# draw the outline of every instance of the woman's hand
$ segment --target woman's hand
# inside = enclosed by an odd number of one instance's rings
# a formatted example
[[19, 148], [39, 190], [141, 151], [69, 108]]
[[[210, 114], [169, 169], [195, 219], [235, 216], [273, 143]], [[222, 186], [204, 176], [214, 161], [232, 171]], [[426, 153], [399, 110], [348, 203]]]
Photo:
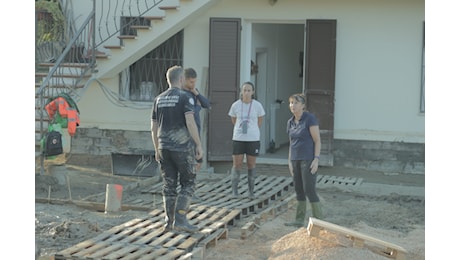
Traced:
[[310, 166], [311, 172], [312, 174], [316, 174], [316, 173], [318, 169], [319, 163], [319, 159], [315, 157]]
[[289, 158], [288, 162], [289, 174], [290, 172], [291, 176], [295, 175], [293, 173], [293, 169], [292, 162]]

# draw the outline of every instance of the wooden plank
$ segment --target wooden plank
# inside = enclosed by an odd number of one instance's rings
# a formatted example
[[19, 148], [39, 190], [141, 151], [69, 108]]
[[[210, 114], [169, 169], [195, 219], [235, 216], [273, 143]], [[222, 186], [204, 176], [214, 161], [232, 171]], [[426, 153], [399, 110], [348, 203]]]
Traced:
[[84, 243], [80, 243], [79, 245], [69, 249], [61, 251], [54, 255], [58, 258], [61, 257], [65, 259], [69, 257], [78, 256], [78, 255], [83, 256], [90, 255], [110, 245], [109, 243], [99, 242], [100, 243], [95, 243], [92, 241], [85, 241]]
[[[127, 245], [125, 245], [116, 243], [117, 244], [110, 244], [106, 247], [102, 249], [95, 252], [89, 256], [85, 256], [86, 257], [90, 257], [94, 259], [101, 259], [103, 258], [112, 252], [122, 248]], [[81, 258], [84, 257], [84, 256], [80, 256], [79, 253], [73, 255]]]
[[203, 236], [201, 235], [199, 236], [191, 236], [185, 239], [183, 242], [176, 246], [178, 248], [187, 251], [189, 251], [195, 247], [198, 242]]
[[153, 259], [162, 260], [167, 260], [176, 259], [182, 255], [186, 254], [184, 253], [187, 253], [182, 250], [175, 248], [173, 249], [168, 251], [168, 253], [160, 257], [156, 258], [152, 258], [148, 256], [147, 256], [144, 258], [140, 258], [141, 260], [144, 259], [149, 260]]
[[200, 241], [199, 246], [199, 247], [203, 247], [206, 248], [209, 246], [215, 246], [217, 245], [217, 241], [222, 238], [227, 238], [228, 233], [228, 229], [224, 228], [216, 230], [212, 235], [211, 235]]
[[[131, 252], [124, 255], [122, 259], [125, 260], [136, 260], [145, 255], [147, 255], [158, 250], [163, 250], [163, 249], [151, 247], [140, 247], [136, 250]], [[164, 251], [166, 251], [165, 249]]]
[[186, 239], [190, 234], [188, 233], [182, 233], [178, 234], [174, 237], [162, 245], [164, 247], [171, 248], [169, 247], [174, 247], [180, 242]]
[[246, 223], [241, 229], [241, 234], [240, 238], [243, 240], [247, 238], [250, 235], [255, 232], [256, 225], [253, 221]]
[[[201, 260], [205, 259], [204, 257], [205, 253], [205, 249], [207, 249], [203, 246], [198, 246], [194, 248], [193, 251], [183, 256], [186, 257], [190, 256], [190, 258], [183, 258], [186, 259], [197, 259]], [[181, 257], [180, 260], [183, 260]]]
[[[104, 256], [104, 259], [120, 259], [126, 257], [124, 256], [129, 256], [131, 252], [135, 252], [142, 248], [140, 245], [128, 244], [116, 243], [121, 246], [119, 250], [115, 250], [111, 252], [108, 255]], [[148, 252], [148, 251], [143, 250], [144, 254]]]
[[361, 248], [365, 246], [367, 241], [371, 242], [377, 245], [383, 246], [385, 251], [385, 255], [390, 257], [394, 257], [399, 260], [404, 259], [407, 252], [404, 248], [395, 244], [387, 242], [382, 240], [353, 230], [348, 228], [344, 227], [328, 222], [311, 217], [310, 216], [309, 223], [307, 228], [309, 236], [314, 236], [319, 237], [320, 233], [319, 231], [323, 229], [337, 234], [344, 235], [352, 239], [354, 248], [355, 247]]
[[160, 236], [159, 236], [154, 240], [147, 245], [154, 246], [161, 246], [164, 242], [165, 244], [168, 240], [176, 234], [172, 232], [167, 232], [165, 233], [164, 233]]

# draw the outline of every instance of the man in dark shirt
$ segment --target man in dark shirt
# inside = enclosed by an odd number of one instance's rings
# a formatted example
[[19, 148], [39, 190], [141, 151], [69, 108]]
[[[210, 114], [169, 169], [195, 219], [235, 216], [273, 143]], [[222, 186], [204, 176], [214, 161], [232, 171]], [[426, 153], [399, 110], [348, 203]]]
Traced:
[[[210, 108], [210, 104], [207, 98], [202, 95], [198, 91], [195, 86], [197, 78], [197, 72], [192, 68], [188, 68], [184, 69], [185, 77], [184, 89], [190, 92], [194, 97], [194, 103], [195, 101], [194, 110], [194, 115], [198, 130], [199, 135], [201, 136], [201, 125], [200, 112], [202, 108], [206, 108], [206, 109]], [[197, 160], [196, 171], [200, 171], [202, 161], [201, 159]]]
[[[196, 226], [189, 224], [186, 215], [189, 209], [191, 201], [195, 191], [195, 181], [196, 177], [195, 160], [201, 159], [203, 153], [200, 139], [196, 123], [194, 117], [194, 100], [191, 94], [182, 89], [185, 80], [183, 67], [178, 66], [174, 66], [169, 68], [166, 74], [169, 88], [155, 98], [152, 109], [151, 124], [151, 130], [156, 159], [159, 163], [163, 181], [163, 199], [166, 216], [165, 232], [174, 229], [180, 231], [195, 232], [199, 230]], [[177, 183], [179, 180], [181, 187], [179, 194], [177, 194]]]
[[201, 129], [200, 112], [202, 108], [210, 108], [210, 103], [208, 99], [201, 94], [199, 92], [196, 88], [195, 83], [196, 85], [197, 75], [196, 71], [192, 68], [187, 68], [184, 70], [185, 74], [185, 80], [184, 89], [190, 92], [194, 97], [195, 102], [194, 109], [195, 114], [194, 115], [196, 123], [198, 128], [199, 134], [201, 134]]

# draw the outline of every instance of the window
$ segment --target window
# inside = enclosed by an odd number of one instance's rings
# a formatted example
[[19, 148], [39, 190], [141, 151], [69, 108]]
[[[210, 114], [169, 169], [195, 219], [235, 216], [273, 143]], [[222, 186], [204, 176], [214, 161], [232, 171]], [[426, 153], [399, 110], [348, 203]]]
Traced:
[[168, 85], [166, 79], [166, 72], [168, 68], [174, 65], [182, 66], [183, 62], [183, 30], [181, 30], [156, 48], [134, 63], [122, 73], [120, 85], [120, 96], [122, 99], [142, 102], [151, 102], [160, 93], [167, 89]]

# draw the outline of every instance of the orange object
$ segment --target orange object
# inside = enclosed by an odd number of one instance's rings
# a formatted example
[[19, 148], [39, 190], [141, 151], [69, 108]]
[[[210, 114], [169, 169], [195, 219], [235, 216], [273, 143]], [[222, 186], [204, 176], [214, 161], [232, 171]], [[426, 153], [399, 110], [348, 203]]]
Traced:
[[46, 105], [45, 108], [51, 120], [52, 119], [53, 119], [57, 111], [61, 117], [67, 119], [67, 125], [68, 131], [70, 136], [74, 136], [76, 132], [76, 128], [80, 123], [79, 114], [76, 108], [71, 107], [64, 97], [57, 97]]

